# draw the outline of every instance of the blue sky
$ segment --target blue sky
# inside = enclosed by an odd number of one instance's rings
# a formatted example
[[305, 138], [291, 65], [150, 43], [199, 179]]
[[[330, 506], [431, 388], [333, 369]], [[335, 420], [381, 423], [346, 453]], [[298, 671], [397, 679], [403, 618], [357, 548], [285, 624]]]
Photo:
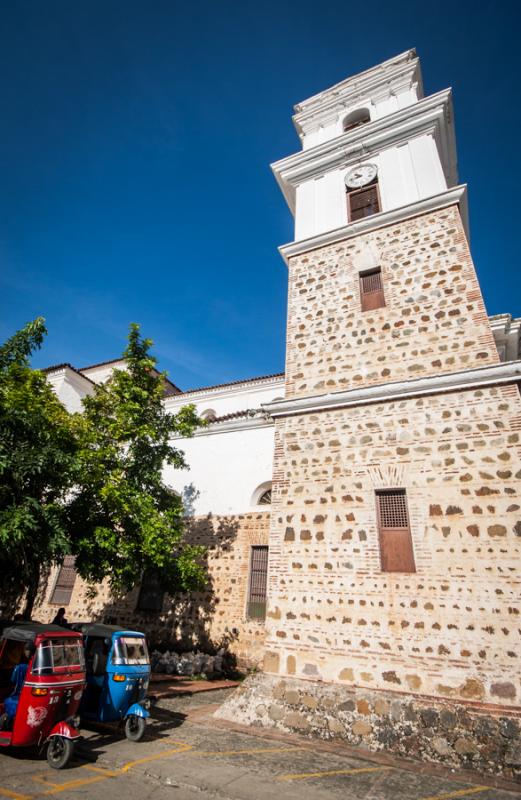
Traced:
[[294, 103], [414, 45], [421, 55], [426, 94], [451, 86], [454, 90], [460, 181], [469, 183], [472, 248], [488, 311], [521, 314], [519, 270], [520, 163], [518, 142], [521, 117], [518, 76], [520, 6], [514, 2], [460, 2], [449, 4], [398, 2], [347, 3], [334, 0], [287, 2], [197, 2], [114, 0], [20, 1], [1, 5], [0, 46], [1, 120], [0, 137], [0, 339], [41, 313], [47, 320], [50, 336], [33, 361], [37, 367], [67, 361], [79, 367], [120, 355], [130, 321], [137, 321], [154, 341], [160, 364], [183, 389], [283, 370], [287, 274], [276, 247], [292, 239], [292, 220], [268, 164], [300, 148], [290, 117]]

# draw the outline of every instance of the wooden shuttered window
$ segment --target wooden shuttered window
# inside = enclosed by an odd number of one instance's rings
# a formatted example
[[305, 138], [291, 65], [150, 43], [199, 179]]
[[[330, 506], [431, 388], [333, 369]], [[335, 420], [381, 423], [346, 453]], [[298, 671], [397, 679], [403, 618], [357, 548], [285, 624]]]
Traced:
[[381, 569], [386, 572], [399, 572], [412, 573], [416, 571], [412, 541], [410, 530], [406, 493], [405, 489], [393, 489], [376, 491], [377, 518], [379, 534]]
[[65, 606], [69, 604], [72, 594], [76, 578], [75, 561], [75, 556], [65, 556], [58, 573], [50, 602], [60, 606]]
[[360, 274], [360, 288], [361, 310], [365, 311], [377, 309], [385, 306], [385, 299], [383, 289], [381, 268], [377, 268]]
[[251, 546], [249, 585], [247, 611], [248, 618], [253, 619], [264, 620], [266, 615], [267, 581], [268, 555], [268, 546]]
[[375, 183], [365, 187], [348, 192], [347, 196], [349, 221], [354, 221], [359, 220], [377, 213], [380, 211], [378, 188], [377, 184]]
[[143, 574], [136, 609], [136, 611], [153, 612], [161, 612], [163, 608], [164, 596], [165, 593], [162, 586], [159, 574], [154, 571], [147, 571]]

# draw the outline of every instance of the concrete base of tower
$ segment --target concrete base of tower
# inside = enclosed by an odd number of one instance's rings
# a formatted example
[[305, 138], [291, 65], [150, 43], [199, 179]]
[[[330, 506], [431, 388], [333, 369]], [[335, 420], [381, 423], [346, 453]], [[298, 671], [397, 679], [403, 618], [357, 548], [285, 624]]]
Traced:
[[340, 685], [258, 673], [248, 678], [216, 712], [216, 717], [243, 724], [274, 729], [327, 740], [334, 739], [375, 751], [389, 751], [400, 756], [507, 777], [521, 782], [521, 712], [495, 706], [484, 706], [476, 703], [452, 702], [424, 696], [386, 692], [378, 692]]

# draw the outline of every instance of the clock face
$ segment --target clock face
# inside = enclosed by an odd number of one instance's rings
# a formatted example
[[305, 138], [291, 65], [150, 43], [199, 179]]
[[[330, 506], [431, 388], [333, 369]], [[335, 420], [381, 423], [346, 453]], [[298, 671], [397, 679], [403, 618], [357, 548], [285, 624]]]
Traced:
[[377, 176], [377, 167], [375, 164], [367, 163], [351, 169], [345, 177], [345, 183], [350, 188], [359, 188], [371, 182]]

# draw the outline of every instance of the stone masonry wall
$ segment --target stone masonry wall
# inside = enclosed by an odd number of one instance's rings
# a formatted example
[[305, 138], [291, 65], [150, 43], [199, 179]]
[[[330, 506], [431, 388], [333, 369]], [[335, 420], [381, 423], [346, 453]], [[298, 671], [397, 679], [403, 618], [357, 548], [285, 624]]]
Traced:
[[[267, 672], [379, 690], [388, 690], [521, 708], [520, 654], [521, 526], [520, 505], [521, 469], [520, 449], [521, 401], [517, 386], [504, 386], [300, 415], [277, 421], [276, 475], [272, 515], [267, 651], [263, 667]], [[406, 488], [416, 567], [416, 573], [387, 573], [381, 571], [374, 490], [393, 487]]]
[[[144, 630], [153, 642], [167, 644], [175, 640], [187, 648], [217, 646], [221, 643], [227, 644], [243, 665], [256, 665], [262, 660], [265, 634], [264, 622], [247, 619], [246, 611], [251, 545], [268, 545], [270, 513], [264, 511], [228, 517], [211, 517], [195, 518], [189, 521], [187, 538], [190, 543], [205, 545], [208, 549], [209, 586], [205, 593], [172, 597], [166, 596], [161, 614], [136, 611], [139, 586], [120, 599], [112, 597], [108, 585], [90, 587], [78, 577], [66, 611], [69, 622], [99, 619]], [[59, 607], [50, 603], [56, 578], [56, 569], [49, 580], [40, 603], [35, 610], [34, 618], [50, 622]]]
[[[294, 257], [290, 260], [289, 273], [286, 373], [286, 398], [310, 395], [444, 373], [496, 363], [499, 359], [458, 209], [454, 207], [424, 215]], [[359, 272], [381, 266], [386, 307], [362, 313], [360, 303]]]
[[424, 762], [438, 762], [450, 767], [461, 767], [487, 773], [499, 774], [518, 781], [521, 776], [521, 742], [519, 722], [502, 709], [487, 709], [487, 714], [476, 704], [461, 701], [456, 703], [394, 693], [376, 692], [343, 686], [293, 678], [281, 679], [267, 674], [257, 674], [247, 678], [215, 715], [232, 721], [240, 721], [257, 727], [276, 728], [283, 731], [330, 740], [334, 739], [375, 751], [384, 749], [405, 757], [419, 758]]
[[[379, 691], [393, 691], [521, 709], [520, 657], [521, 477], [521, 399], [516, 385], [462, 391], [300, 414], [276, 419], [276, 427], [265, 672]], [[305, 396], [495, 364], [499, 361], [458, 209], [455, 205], [290, 258], [286, 397]], [[382, 573], [377, 529], [375, 489], [406, 489], [416, 569], [415, 573]], [[386, 306], [375, 311], [360, 311], [359, 272], [381, 266]]]
[[[302, 413], [276, 418], [266, 651], [262, 675], [251, 677], [218, 713], [226, 718], [326, 737], [338, 736], [353, 743], [516, 776], [521, 768], [519, 721], [521, 714], [520, 627], [521, 565], [521, 397], [514, 383]], [[286, 397], [309, 396], [495, 364], [499, 361], [457, 207], [402, 222], [290, 259]], [[388, 488], [406, 489], [416, 572], [382, 572], [374, 491]], [[381, 266], [386, 306], [375, 311], [360, 311], [359, 271]]]

